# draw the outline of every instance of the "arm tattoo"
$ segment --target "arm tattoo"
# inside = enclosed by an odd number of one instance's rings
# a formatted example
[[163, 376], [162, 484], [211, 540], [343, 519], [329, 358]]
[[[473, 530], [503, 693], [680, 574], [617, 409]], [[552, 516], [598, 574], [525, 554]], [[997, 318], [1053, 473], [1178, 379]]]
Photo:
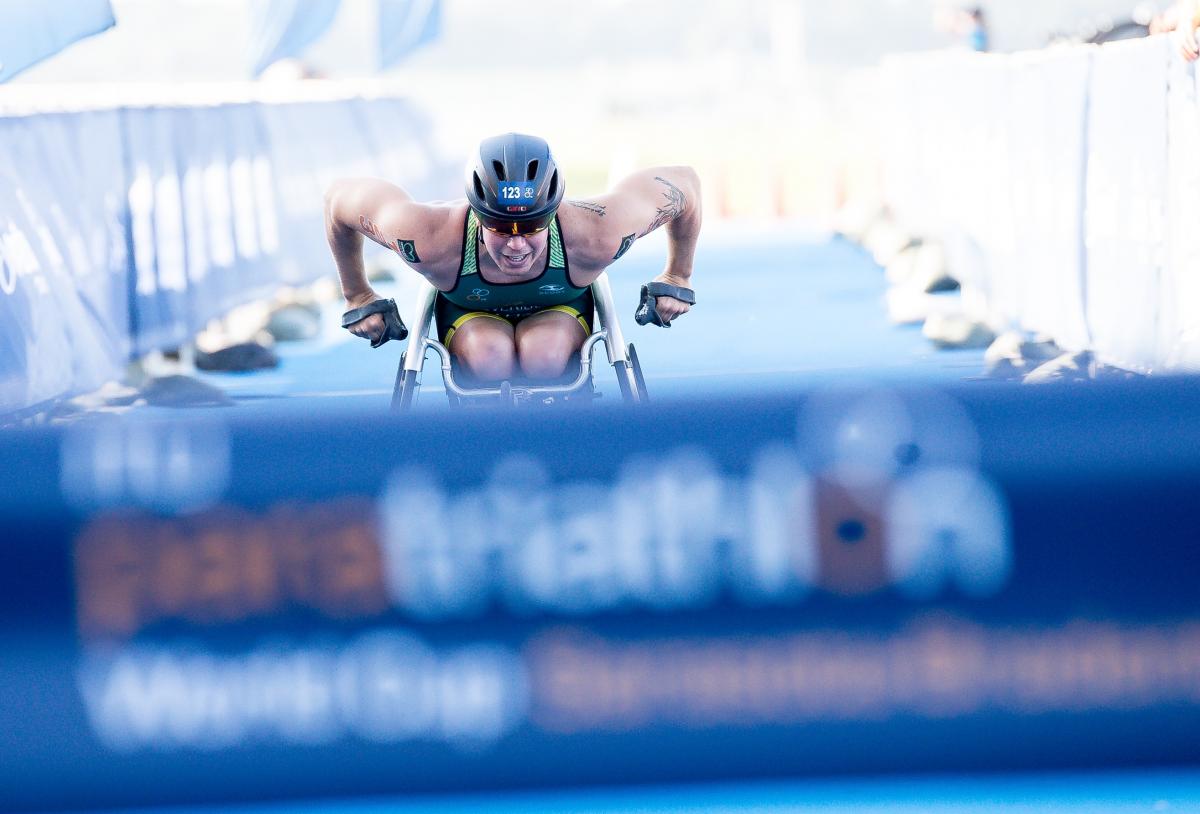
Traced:
[[360, 225], [364, 233], [369, 236], [375, 241], [387, 246], [388, 242], [379, 228], [370, 217], [363, 215], [359, 217]]
[[629, 249], [637, 238], [636, 234], [630, 234], [622, 238], [620, 247], [613, 258], [614, 261], [623, 256]]
[[420, 263], [421, 261], [415, 249], [415, 241], [406, 239], [397, 239], [396, 244], [396, 250], [402, 256], [404, 260], [410, 263]]
[[415, 241], [410, 239], [397, 239], [394, 244], [390, 242], [379, 227], [369, 218], [365, 216], [360, 216], [359, 221], [364, 233], [385, 247], [395, 249], [408, 263], [421, 263], [420, 259], [415, 248]]
[[576, 201], [572, 200], [567, 202], [579, 208], [585, 209], [601, 217], [605, 217], [606, 206], [586, 201]]
[[655, 219], [651, 223], [638, 237], [645, 236], [659, 227], [677, 218], [683, 211], [686, 205], [686, 199], [682, 191], [666, 179], [657, 176], [654, 178], [668, 188], [662, 193], [667, 200], [665, 205], [657, 208]]

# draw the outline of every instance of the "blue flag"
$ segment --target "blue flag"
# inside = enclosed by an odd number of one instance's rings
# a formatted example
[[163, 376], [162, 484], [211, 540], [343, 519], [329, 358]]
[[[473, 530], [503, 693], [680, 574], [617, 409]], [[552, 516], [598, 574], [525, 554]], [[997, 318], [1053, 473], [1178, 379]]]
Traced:
[[385, 69], [395, 66], [420, 47], [436, 40], [441, 33], [441, 0], [379, 0], [380, 58], [380, 68]]
[[0, 5], [0, 82], [7, 81], [20, 72], [57, 53], [76, 41], [108, 29], [114, 25], [115, 21], [109, 0], [57, 0], [50, 2], [43, 0], [4, 0]]
[[270, 65], [278, 60], [297, 56], [324, 33], [336, 17], [341, 0], [262, 0], [253, 5], [254, 18], [251, 39], [251, 74], [257, 77]]

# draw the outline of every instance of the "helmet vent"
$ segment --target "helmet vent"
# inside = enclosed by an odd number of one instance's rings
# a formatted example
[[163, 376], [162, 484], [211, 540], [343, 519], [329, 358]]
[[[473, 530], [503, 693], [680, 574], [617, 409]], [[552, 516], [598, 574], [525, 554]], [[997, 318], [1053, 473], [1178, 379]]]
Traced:
[[473, 172], [473, 182], [475, 193], [480, 200], [486, 200], [484, 187], [478, 172]]
[[529, 162], [527, 168], [527, 174], [526, 181], [533, 181], [536, 177], [539, 165], [539, 161], [535, 159]]
[[503, 182], [508, 180], [506, 176], [504, 165], [498, 160], [493, 160], [492, 162], [494, 171], [499, 180]]
[[550, 181], [547, 199], [552, 201], [556, 198], [558, 187], [558, 173], [556, 169], [552, 174]]

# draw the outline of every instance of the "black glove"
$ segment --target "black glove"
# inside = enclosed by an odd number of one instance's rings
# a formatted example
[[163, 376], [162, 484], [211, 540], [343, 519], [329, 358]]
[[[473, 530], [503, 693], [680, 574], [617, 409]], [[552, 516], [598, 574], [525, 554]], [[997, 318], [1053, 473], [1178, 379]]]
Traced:
[[382, 335], [371, 342], [371, 348], [377, 348], [391, 339], [402, 340], [408, 336], [408, 330], [401, 318], [394, 300], [390, 299], [378, 299], [364, 306], [347, 311], [343, 314], [341, 326], [348, 329], [353, 325], [373, 314], [381, 314], [385, 324], [385, 329]]
[[657, 310], [656, 300], [658, 296], [669, 296], [691, 305], [695, 304], [695, 294], [692, 289], [655, 281], [642, 285], [641, 290], [641, 300], [635, 315], [635, 321], [640, 325], [654, 324], [661, 327], [670, 328], [670, 322], [663, 319]]

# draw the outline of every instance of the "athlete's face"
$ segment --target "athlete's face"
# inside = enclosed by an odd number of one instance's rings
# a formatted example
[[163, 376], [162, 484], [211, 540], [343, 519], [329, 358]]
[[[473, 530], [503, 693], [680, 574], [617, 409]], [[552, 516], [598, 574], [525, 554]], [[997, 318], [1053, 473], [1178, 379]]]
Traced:
[[543, 258], [547, 250], [549, 239], [549, 228], [529, 235], [504, 235], [482, 228], [479, 231], [487, 252], [500, 270], [506, 273], [516, 275], [529, 271]]

